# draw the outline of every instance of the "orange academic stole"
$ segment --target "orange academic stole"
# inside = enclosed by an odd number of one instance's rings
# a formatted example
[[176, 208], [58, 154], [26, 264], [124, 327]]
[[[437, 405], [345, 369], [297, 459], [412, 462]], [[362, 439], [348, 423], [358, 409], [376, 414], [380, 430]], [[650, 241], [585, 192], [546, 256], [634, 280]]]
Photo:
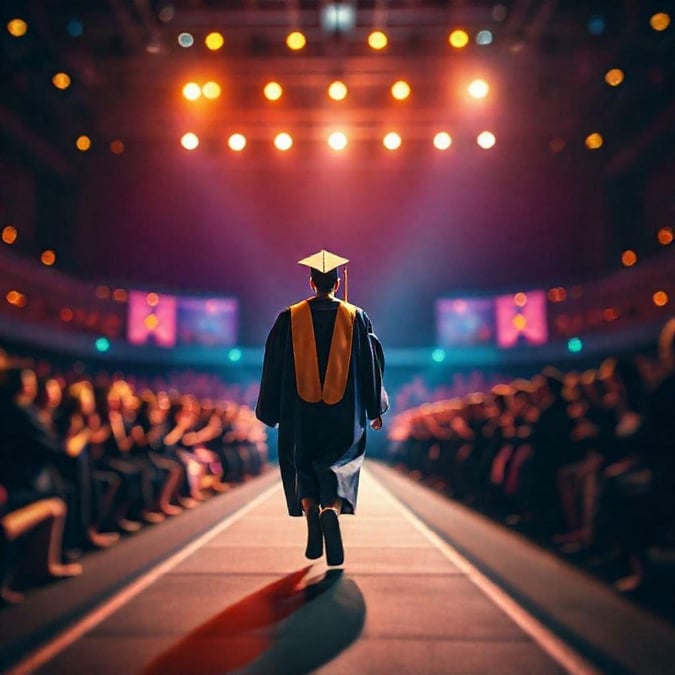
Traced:
[[308, 301], [304, 300], [290, 307], [291, 315], [292, 338], [297, 390], [300, 397], [305, 401], [311, 403], [323, 402], [330, 405], [336, 404], [343, 398], [348, 378], [350, 365], [354, 322], [356, 314], [356, 307], [340, 300], [333, 332], [324, 384], [322, 389], [320, 380], [318, 358], [311, 311]]

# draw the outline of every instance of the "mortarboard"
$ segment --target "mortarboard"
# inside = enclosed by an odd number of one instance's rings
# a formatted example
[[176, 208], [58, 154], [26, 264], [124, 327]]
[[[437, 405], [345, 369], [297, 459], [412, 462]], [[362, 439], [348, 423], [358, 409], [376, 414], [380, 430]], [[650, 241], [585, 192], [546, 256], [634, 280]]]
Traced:
[[[321, 251], [298, 261], [298, 263], [319, 271], [324, 274], [333, 270], [340, 266], [348, 263], [349, 259], [344, 258], [322, 249]], [[347, 301], [347, 272], [345, 268], [345, 301]]]

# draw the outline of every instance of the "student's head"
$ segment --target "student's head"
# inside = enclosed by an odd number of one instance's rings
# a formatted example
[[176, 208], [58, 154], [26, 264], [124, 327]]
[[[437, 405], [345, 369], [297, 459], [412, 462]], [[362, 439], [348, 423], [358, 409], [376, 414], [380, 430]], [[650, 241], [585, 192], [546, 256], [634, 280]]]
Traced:
[[324, 273], [312, 267], [310, 275], [310, 284], [313, 289], [319, 292], [326, 293], [337, 291], [340, 281], [337, 269], [332, 270]]

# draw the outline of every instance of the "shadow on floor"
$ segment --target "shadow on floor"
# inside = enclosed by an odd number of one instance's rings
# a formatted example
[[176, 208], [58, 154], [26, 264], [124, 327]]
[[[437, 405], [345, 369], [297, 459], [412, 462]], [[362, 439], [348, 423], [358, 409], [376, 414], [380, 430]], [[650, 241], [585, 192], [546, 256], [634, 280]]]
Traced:
[[359, 636], [364, 625], [366, 609], [363, 595], [354, 580], [344, 577], [340, 569], [329, 570], [319, 577], [303, 581], [313, 566], [308, 566], [283, 577], [251, 594], [213, 617], [161, 654], [142, 671], [143, 675], [166, 675], [192, 673], [199, 675], [233, 673], [293, 675], [310, 672], [333, 659]]

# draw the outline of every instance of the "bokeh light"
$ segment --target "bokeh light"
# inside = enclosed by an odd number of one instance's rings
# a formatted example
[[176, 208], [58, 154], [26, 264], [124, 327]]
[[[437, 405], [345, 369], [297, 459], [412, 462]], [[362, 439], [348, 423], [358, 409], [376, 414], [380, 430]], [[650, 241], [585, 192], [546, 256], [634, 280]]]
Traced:
[[179, 45], [184, 48], [188, 48], [192, 47], [194, 43], [194, 39], [193, 35], [187, 32], [183, 32], [178, 35], [177, 41]]
[[124, 143], [120, 139], [116, 139], [110, 142], [110, 149], [111, 153], [119, 155], [123, 153], [125, 149]]
[[231, 362], [236, 363], [242, 360], [243, 351], [239, 348], [235, 347], [230, 349], [228, 353], [228, 357]]
[[481, 79], [475, 79], [468, 85], [467, 90], [470, 96], [477, 99], [484, 98], [486, 97], [489, 91], [489, 85], [485, 80]]
[[610, 86], [615, 87], [620, 85], [624, 80], [625, 76], [623, 71], [619, 68], [612, 68], [607, 71], [604, 78], [606, 83]]
[[468, 33], [464, 30], [460, 29], [454, 29], [450, 34], [448, 38], [449, 44], [456, 49], [460, 49], [466, 47], [469, 41], [469, 37]]
[[328, 88], [328, 94], [330, 98], [336, 101], [340, 101], [344, 99], [347, 95], [348, 91], [347, 86], [341, 80], [336, 80], [331, 83]]
[[153, 307], [157, 306], [159, 302], [159, 298], [158, 294], [154, 292], [151, 292], [146, 295], [146, 302], [148, 306]]
[[604, 140], [601, 134], [597, 132], [593, 132], [586, 137], [585, 142], [586, 147], [590, 150], [595, 150], [601, 148], [604, 142]]
[[306, 46], [306, 37], [302, 32], [298, 31], [293, 31], [287, 35], [286, 40], [286, 44], [289, 49], [293, 51], [298, 51], [302, 49]]
[[63, 72], [57, 72], [52, 78], [52, 82], [55, 87], [60, 90], [65, 90], [70, 86], [71, 82], [71, 78], [67, 73]]
[[439, 150], [447, 150], [451, 146], [452, 140], [451, 136], [445, 131], [442, 131], [435, 134], [433, 141], [434, 147]]
[[14, 289], [7, 292], [6, 297], [7, 302], [12, 305], [18, 307], [25, 307], [27, 303], [27, 298], [24, 294], [17, 290]]
[[265, 86], [263, 91], [265, 98], [271, 101], [275, 101], [282, 97], [283, 89], [279, 83], [274, 81], [269, 81]]
[[622, 252], [621, 259], [622, 264], [626, 267], [631, 267], [635, 265], [637, 261], [637, 255], [632, 249], [628, 249]]
[[330, 134], [328, 138], [328, 144], [330, 148], [336, 151], [340, 151], [346, 148], [348, 140], [344, 133], [339, 131], [335, 131]]
[[566, 289], [563, 287], [553, 287], [548, 292], [548, 297], [551, 302], [562, 302], [566, 299], [567, 295]]
[[84, 28], [82, 22], [77, 19], [73, 18], [67, 23], [66, 28], [68, 35], [75, 38], [83, 36]]
[[392, 85], [391, 90], [391, 94], [394, 99], [399, 100], [403, 100], [407, 99], [410, 95], [411, 91], [410, 85], [406, 81], [402, 80], [398, 80]]
[[222, 48], [224, 44], [224, 38], [222, 34], [218, 32], [210, 32], [205, 38], [205, 44], [208, 49], [212, 51], [216, 51]]
[[98, 285], [95, 290], [96, 297], [100, 299], [106, 299], [110, 297], [110, 288], [105, 285]]
[[121, 288], [117, 288], [113, 290], [112, 297], [113, 300], [118, 303], [125, 303], [128, 299], [128, 293], [125, 289]]
[[493, 33], [489, 30], [482, 30], [477, 33], [475, 40], [476, 44], [480, 46], [487, 46], [493, 42]]
[[281, 132], [275, 136], [274, 144], [277, 149], [281, 151], [286, 151], [290, 149], [293, 144], [293, 140], [290, 134], [286, 132]]
[[383, 140], [383, 144], [385, 148], [392, 151], [397, 149], [401, 146], [402, 140], [399, 134], [395, 132], [389, 132], [384, 136]]
[[202, 90], [198, 83], [192, 81], [185, 84], [182, 89], [182, 93], [184, 98], [190, 101], [194, 101], [201, 97], [202, 93]]
[[375, 30], [370, 32], [368, 36], [368, 44], [371, 49], [378, 51], [383, 49], [387, 46], [388, 42], [387, 35], [383, 32], [379, 30]]
[[574, 353], [578, 353], [582, 351], [583, 347], [583, 343], [581, 339], [577, 337], [573, 337], [568, 340], [568, 348], [569, 352]]
[[559, 153], [563, 151], [566, 146], [565, 139], [558, 137], [553, 137], [549, 142], [549, 147], [553, 153]]
[[10, 225], [6, 225], [2, 231], [2, 240], [5, 244], [10, 245], [14, 244], [18, 237], [18, 232], [15, 226]]
[[191, 132], [187, 132], [182, 136], [181, 141], [181, 145], [187, 150], [193, 150], [197, 148], [199, 144], [199, 138], [195, 133]]
[[437, 363], [441, 363], [445, 361], [446, 357], [446, 351], [441, 348], [436, 348], [432, 351], [431, 356], [432, 360]]
[[45, 249], [42, 253], [40, 258], [43, 265], [48, 266], [53, 266], [56, 261], [56, 255], [54, 250], [50, 249]]
[[20, 37], [24, 36], [27, 32], [28, 28], [26, 21], [20, 18], [15, 18], [10, 20], [7, 24], [7, 32], [14, 37]]
[[660, 244], [665, 246], [670, 245], [673, 241], [674, 237], [673, 232], [673, 228], [668, 226], [660, 228], [657, 234], [657, 238]]
[[513, 299], [514, 303], [517, 307], [524, 307], [527, 303], [527, 296], [524, 292], [519, 292], [515, 294]]
[[148, 331], [153, 332], [157, 328], [159, 324], [159, 320], [156, 314], [152, 313], [146, 316], [144, 320], [144, 324]]
[[83, 152], [88, 151], [91, 147], [92, 143], [90, 138], [86, 135], [80, 135], [76, 140], [76, 145], [77, 149]]
[[246, 137], [240, 133], [233, 133], [228, 139], [228, 145], [230, 149], [236, 152], [242, 151], [246, 147], [247, 141]]
[[664, 290], [659, 290], [653, 294], [652, 299], [654, 304], [658, 307], [663, 307], [668, 304], [669, 300], [668, 294]]
[[496, 137], [492, 132], [488, 131], [484, 131], [479, 133], [476, 140], [478, 145], [483, 149], [490, 149], [495, 145], [496, 141]]
[[213, 81], [209, 81], [204, 84], [202, 88], [202, 92], [205, 98], [210, 100], [214, 100], [220, 97], [221, 93], [221, 87], [217, 82]]
[[653, 14], [650, 18], [650, 26], [656, 31], [660, 32], [665, 30], [669, 27], [671, 20], [669, 14], [665, 12], [660, 12]]
[[98, 352], [105, 352], [109, 351], [111, 344], [107, 338], [103, 337], [98, 337], [95, 342], [95, 347]]

